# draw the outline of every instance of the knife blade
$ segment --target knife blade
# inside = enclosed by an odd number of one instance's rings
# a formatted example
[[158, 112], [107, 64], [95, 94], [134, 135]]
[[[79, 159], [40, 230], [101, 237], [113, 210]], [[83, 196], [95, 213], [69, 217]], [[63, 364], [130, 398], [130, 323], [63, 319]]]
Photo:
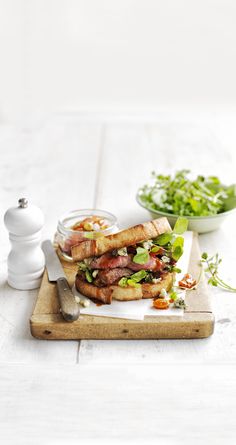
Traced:
[[74, 321], [78, 319], [80, 310], [78, 305], [72, 292], [59, 259], [52, 244], [50, 240], [45, 240], [42, 244], [42, 249], [45, 255], [46, 268], [48, 274], [48, 278], [50, 282], [56, 282], [57, 286], [57, 290], [62, 314], [64, 319], [69, 322]]

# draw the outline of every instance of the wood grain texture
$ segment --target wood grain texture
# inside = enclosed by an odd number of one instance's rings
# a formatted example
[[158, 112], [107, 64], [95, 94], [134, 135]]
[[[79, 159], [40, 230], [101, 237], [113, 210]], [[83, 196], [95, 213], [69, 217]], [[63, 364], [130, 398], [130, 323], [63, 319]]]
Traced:
[[[96, 317], [80, 315], [80, 319], [72, 323], [65, 322], [59, 312], [59, 308], [57, 292], [55, 283], [48, 282], [47, 272], [45, 272], [34, 312], [30, 320], [31, 334], [37, 338], [50, 340], [61, 339], [146, 339], [169, 338], [202, 338], [210, 336], [213, 332], [214, 320], [204, 278], [196, 290], [187, 293], [187, 309], [183, 317], [147, 316], [143, 321], [139, 321], [101, 317]], [[199, 253], [198, 238], [196, 233], [193, 238], [193, 243], [190, 262], [190, 272], [195, 276], [199, 276]], [[73, 285], [77, 268], [76, 264], [68, 263], [64, 261], [63, 266], [69, 282], [71, 286]]]

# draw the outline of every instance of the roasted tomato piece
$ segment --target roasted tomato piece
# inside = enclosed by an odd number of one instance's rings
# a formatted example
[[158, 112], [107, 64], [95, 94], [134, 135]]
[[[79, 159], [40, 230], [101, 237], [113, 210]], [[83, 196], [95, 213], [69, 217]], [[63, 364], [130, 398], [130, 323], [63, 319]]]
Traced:
[[157, 309], [159, 309], [164, 310], [169, 308], [169, 303], [166, 299], [162, 298], [158, 298], [153, 301], [153, 306]]

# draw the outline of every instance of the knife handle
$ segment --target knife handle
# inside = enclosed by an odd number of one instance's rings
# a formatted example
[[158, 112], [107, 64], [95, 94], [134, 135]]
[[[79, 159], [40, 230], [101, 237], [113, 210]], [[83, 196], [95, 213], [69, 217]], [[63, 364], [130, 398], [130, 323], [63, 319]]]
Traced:
[[57, 280], [57, 287], [61, 310], [63, 317], [66, 321], [71, 322], [77, 320], [79, 316], [79, 307], [77, 303], [69, 285], [66, 279], [67, 278], [62, 277]]

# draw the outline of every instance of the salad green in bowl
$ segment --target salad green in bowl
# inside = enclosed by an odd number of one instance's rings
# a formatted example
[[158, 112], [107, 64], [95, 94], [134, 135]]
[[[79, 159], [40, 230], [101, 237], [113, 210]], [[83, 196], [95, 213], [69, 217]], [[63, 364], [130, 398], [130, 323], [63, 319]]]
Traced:
[[189, 223], [188, 229], [201, 233], [209, 232], [218, 229], [227, 216], [234, 212], [236, 207], [236, 185], [234, 184], [227, 186], [221, 183], [220, 179], [215, 176], [211, 176], [205, 177], [200, 175], [191, 180], [189, 170], [180, 170], [174, 176], [152, 173], [152, 177], [154, 181], [151, 185], [145, 185], [138, 190], [137, 200], [140, 205], [149, 211], [152, 217], [162, 216], [166, 216], [173, 227], [179, 216], [183, 216], [188, 219]]

